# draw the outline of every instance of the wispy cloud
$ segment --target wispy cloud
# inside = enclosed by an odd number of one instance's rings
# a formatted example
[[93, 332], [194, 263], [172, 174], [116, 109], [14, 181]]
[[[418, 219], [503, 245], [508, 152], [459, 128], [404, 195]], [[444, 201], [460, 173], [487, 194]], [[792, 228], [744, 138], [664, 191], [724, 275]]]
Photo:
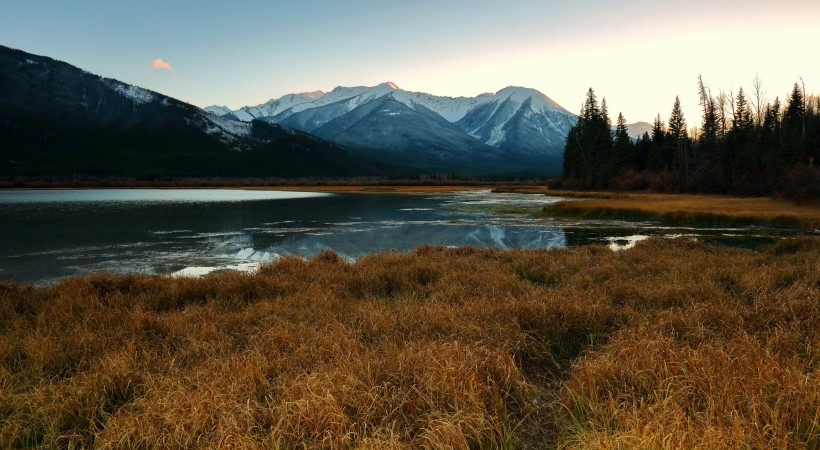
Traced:
[[160, 58], [153, 60], [151, 64], [153, 68], [160, 70], [164, 70], [173, 71], [173, 69], [170, 63]]

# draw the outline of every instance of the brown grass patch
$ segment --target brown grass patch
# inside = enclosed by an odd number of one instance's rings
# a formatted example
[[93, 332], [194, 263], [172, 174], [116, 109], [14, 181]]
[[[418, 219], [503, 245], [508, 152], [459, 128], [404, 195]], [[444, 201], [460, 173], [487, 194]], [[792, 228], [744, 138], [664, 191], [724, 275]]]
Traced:
[[308, 261], [290, 257], [263, 267], [257, 274], [221, 273], [198, 279], [101, 275], [71, 279], [44, 288], [0, 283], [0, 447], [50, 447], [433, 448], [606, 448], [816, 447], [820, 433], [820, 241], [802, 237], [756, 252], [712, 247], [699, 243], [651, 239], [626, 252], [613, 253], [600, 246], [545, 251], [452, 249], [427, 245], [408, 255], [387, 253], [368, 256], [352, 264], [327, 251]]
[[[593, 218], [638, 219], [650, 219], [659, 220], [669, 224], [722, 225], [730, 226], [755, 224], [789, 228], [801, 228], [809, 230], [820, 229], [820, 207], [816, 204], [799, 205], [782, 200], [760, 197], [735, 197], [712, 195], [674, 194], [618, 194], [590, 193], [587, 200], [571, 200], [549, 205], [544, 209], [545, 214], [574, 217]], [[560, 194], [567, 197], [584, 197], [586, 193], [573, 193]], [[546, 195], [555, 195], [553, 191]]]

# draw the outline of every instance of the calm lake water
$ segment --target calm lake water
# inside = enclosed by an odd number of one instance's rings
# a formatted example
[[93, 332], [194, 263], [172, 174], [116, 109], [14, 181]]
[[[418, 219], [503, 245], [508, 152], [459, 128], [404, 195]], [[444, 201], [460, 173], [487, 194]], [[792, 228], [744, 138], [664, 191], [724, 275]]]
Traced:
[[138, 189], [130, 190], [88, 190], [0, 191], [0, 280], [47, 283], [63, 277], [94, 272], [199, 275], [220, 269], [252, 270], [259, 264], [286, 255], [312, 256], [323, 249], [331, 249], [346, 258], [356, 258], [371, 252], [391, 250], [404, 252], [426, 243], [452, 246], [546, 248], [602, 243], [618, 248], [652, 235], [701, 239], [729, 245], [754, 246], [773, 241], [787, 232], [757, 228], [733, 229], [668, 228], [651, 223], [604, 221], [575, 221], [534, 218], [526, 214], [498, 214], [499, 209], [535, 210], [560, 198], [518, 194], [496, 194], [486, 191], [439, 194], [342, 194], [240, 190], [168, 190]]

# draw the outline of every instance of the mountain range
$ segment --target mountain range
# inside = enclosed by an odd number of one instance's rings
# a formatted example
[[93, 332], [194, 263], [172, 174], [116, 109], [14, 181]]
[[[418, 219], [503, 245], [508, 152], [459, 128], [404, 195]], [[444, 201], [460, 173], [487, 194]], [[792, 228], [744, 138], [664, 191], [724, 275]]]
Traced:
[[371, 87], [338, 87], [327, 93], [320, 91], [291, 94], [257, 105], [231, 110], [223, 106], [212, 106], [204, 109], [219, 117], [240, 122], [260, 120], [297, 129], [364, 152], [372, 156], [391, 161], [430, 168], [470, 170], [476, 172], [539, 170], [543, 172], [560, 168], [564, 144], [568, 132], [578, 118], [537, 90], [521, 87], [507, 87], [495, 93], [482, 94], [475, 97], [447, 97], [403, 90], [390, 81]]
[[511, 87], [473, 97], [450, 97], [407, 91], [389, 82], [375, 86], [338, 87], [328, 92], [318, 91], [290, 94], [263, 103], [234, 110], [216, 105], [204, 109], [149, 90], [87, 72], [64, 62], [0, 45], [0, 176], [120, 176], [146, 178], [169, 177], [299, 177], [414, 176], [424, 173], [453, 173], [461, 175], [559, 175], [566, 135], [578, 118], [536, 89]]
[[145, 178], [170, 177], [311, 177], [400, 176], [415, 173], [297, 130], [262, 121], [241, 122], [218, 117], [197, 107], [158, 93], [90, 73], [66, 63], [0, 45], [0, 176], [119, 176]]

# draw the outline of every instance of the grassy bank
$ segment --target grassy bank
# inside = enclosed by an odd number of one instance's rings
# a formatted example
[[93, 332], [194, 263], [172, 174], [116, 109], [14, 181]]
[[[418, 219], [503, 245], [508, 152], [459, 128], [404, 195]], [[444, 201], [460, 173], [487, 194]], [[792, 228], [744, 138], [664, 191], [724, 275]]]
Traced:
[[[569, 198], [588, 197], [584, 200], [568, 200], [546, 206], [543, 210], [543, 214], [551, 216], [596, 219], [655, 220], [671, 225], [722, 226], [735, 226], [760, 225], [808, 230], [809, 231], [820, 229], [820, 204], [799, 205], [785, 201], [763, 197], [735, 197], [712, 195], [674, 194], [639, 194], [562, 192], [558, 194]], [[557, 195], [554, 191], [546, 195]]]
[[708, 246], [695, 242], [651, 239], [618, 254], [599, 246], [547, 251], [505, 251], [421, 247], [410, 255], [378, 254], [348, 264], [330, 252], [307, 261], [290, 257], [262, 268], [258, 274], [222, 273], [199, 279], [96, 276], [71, 279], [44, 288], [0, 283], [0, 447], [59, 447], [426, 448], [736, 448], [816, 448], [820, 435], [820, 240], [800, 237], [756, 252]]

